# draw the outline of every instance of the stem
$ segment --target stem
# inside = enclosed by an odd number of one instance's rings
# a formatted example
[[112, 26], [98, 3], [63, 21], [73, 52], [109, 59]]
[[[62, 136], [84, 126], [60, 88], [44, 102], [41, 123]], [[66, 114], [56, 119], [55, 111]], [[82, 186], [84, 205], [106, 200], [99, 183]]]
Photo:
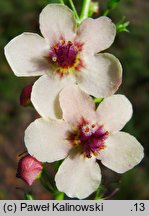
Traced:
[[63, 0], [59, 0], [61, 4], [65, 4]]
[[40, 177], [40, 181], [42, 185], [45, 189], [51, 193], [53, 193], [54, 192], [52, 187], [49, 187], [49, 185], [47, 185], [42, 177]]
[[48, 180], [51, 185], [52, 188], [54, 189], [55, 186], [53, 182], [53, 178], [52, 178], [50, 174], [49, 176], [48, 170], [47, 172], [46, 167], [44, 163], [43, 164], [43, 172], [46, 176]]
[[101, 192], [101, 188], [99, 187], [96, 192], [96, 194], [94, 200], [101, 200], [102, 198]]
[[24, 198], [26, 200], [34, 200], [32, 195], [28, 193], [29, 194], [25, 193]]
[[79, 17], [76, 9], [72, 0], [69, 0], [69, 2], [71, 6], [71, 8], [72, 8], [78, 22], [79, 22]]
[[84, 0], [83, 3], [82, 9], [80, 17], [80, 21], [81, 23], [84, 19], [88, 18], [89, 9], [91, 0]]
[[103, 16], [107, 16], [109, 14], [110, 10], [108, 8], [103, 14]]
[[55, 193], [55, 197], [54, 195], [55, 199], [56, 200], [64, 200], [64, 193], [62, 192], [59, 192]]

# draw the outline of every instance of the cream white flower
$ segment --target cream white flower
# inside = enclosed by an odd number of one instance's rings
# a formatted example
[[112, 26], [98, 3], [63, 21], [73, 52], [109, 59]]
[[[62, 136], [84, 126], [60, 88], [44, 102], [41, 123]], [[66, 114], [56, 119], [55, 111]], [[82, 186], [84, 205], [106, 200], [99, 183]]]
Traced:
[[119, 132], [129, 120], [132, 115], [132, 105], [126, 97], [122, 95], [114, 95], [104, 99], [95, 111], [95, 106], [91, 97], [80, 89], [76, 84], [65, 88], [61, 92], [59, 98], [61, 107], [63, 114], [63, 120], [55, 120], [40, 118], [31, 123], [25, 132], [25, 143], [29, 153], [40, 161], [45, 162], [53, 162], [57, 160], [65, 159], [59, 168], [55, 178], [56, 184], [58, 189], [66, 193], [70, 197], [75, 197], [82, 199], [88, 196], [97, 189], [101, 181], [101, 175], [100, 168], [96, 161], [96, 160], [100, 160], [104, 165], [118, 173], [123, 173], [131, 169], [141, 161], [144, 155], [143, 148], [136, 139], [136, 138], [124, 132]]
[[116, 30], [115, 26], [108, 17], [103, 16], [96, 19], [88, 18], [83, 21], [81, 25], [77, 28], [76, 21], [73, 12], [66, 6], [58, 4], [48, 4], [43, 10], [40, 15], [39, 23], [41, 32], [44, 38], [34, 33], [23, 33], [12, 40], [5, 46], [5, 55], [12, 69], [17, 76], [38, 76], [43, 75], [34, 84], [31, 97], [31, 101], [39, 113], [41, 115], [45, 117], [50, 116], [54, 118], [61, 116], [57, 105], [57, 100], [58, 94], [63, 87], [76, 82], [80, 87], [83, 90], [89, 94], [98, 97], [104, 97], [112, 95], [118, 88], [121, 83], [122, 75], [122, 70], [121, 65], [118, 59], [112, 55], [107, 53], [98, 53], [110, 47], [114, 40], [116, 34]]

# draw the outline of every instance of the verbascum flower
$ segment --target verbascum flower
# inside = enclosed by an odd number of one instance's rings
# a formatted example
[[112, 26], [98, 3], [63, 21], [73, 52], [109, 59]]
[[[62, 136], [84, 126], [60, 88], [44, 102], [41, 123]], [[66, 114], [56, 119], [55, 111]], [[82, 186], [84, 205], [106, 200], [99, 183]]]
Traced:
[[34, 181], [40, 177], [43, 167], [42, 168], [42, 163], [38, 161], [38, 160], [33, 157], [29, 155], [24, 155], [26, 156], [23, 156], [20, 160], [18, 164], [18, 168], [16, 176], [19, 178], [20, 178], [25, 181], [28, 185], [32, 185]]
[[34, 33], [23, 33], [12, 40], [5, 46], [5, 55], [15, 75], [20, 76], [41, 76], [35, 83], [32, 90], [31, 99], [34, 106], [41, 116], [48, 117], [49, 115], [53, 118], [61, 117], [59, 106], [57, 106], [57, 97], [62, 88], [71, 84], [76, 83], [80, 86], [80, 88], [89, 94], [98, 97], [106, 97], [112, 95], [118, 88], [121, 83], [122, 75], [122, 70], [121, 65], [118, 59], [112, 55], [107, 53], [98, 53], [110, 47], [114, 40], [116, 33], [116, 27], [108, 17], [102, 16], [96, 19], [86, 18], [78, 28], [72, 11], [66, 6], [58, 4], [48, 4], [43, 10], [40, 15], [39, 24], [40, 22], [40, 29], [43, 37], [40, 36]]
[[97, 160], [101, 160], [101, 163], [107, 167], [118, 173], [123, 173], [131, 169], [141, 161], [144, 155], [143, 148], [136, 139], [136, 138], [125, 132], [119, 132], [130, 119], [132, 115], [132, 106], [128, 99], [123, 95], [118, 94], [105, 98], [95, 111], [95, 105], [91, 97], [80, 89], [76, 84], [65, 88], [61, 92], [59, 98], [63, 115], [63, 119], [59, 120], [40, 118], [31, 123], [25, 132], [25, 144], [29, 153], [40, 161], [45, 162], [52, 162], [66, 158], [65, 159], [60, 166], [55, 177], [57, 187], [60, 191], [64, 192], [70, 197], [75, 197], [82, 199], [88, 196], [92, 193], [97, 190], [101, 182], [101, 172]]

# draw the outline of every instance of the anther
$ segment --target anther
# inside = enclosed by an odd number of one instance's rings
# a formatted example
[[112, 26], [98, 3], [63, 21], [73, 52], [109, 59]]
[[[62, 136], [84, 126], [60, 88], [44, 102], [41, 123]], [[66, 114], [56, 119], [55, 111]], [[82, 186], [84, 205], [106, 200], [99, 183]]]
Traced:
[[55, 62], [57, 61], [57, 57], [55, 55], [53, 58], [52, 56], [52, 61]]
[[86, 133], [90, 132], [89, 131], [89, 127], [86, 127], [85, 130]]
[[60, 42], [60, 45], [64, 45], [65, 44], [65, 40], [60, 40], [59, 44]]

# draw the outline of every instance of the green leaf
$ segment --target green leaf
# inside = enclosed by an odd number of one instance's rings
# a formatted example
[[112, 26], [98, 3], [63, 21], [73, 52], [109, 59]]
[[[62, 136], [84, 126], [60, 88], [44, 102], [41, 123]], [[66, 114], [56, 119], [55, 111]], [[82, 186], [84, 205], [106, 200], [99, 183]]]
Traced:
[[129, 21], [126, 21], [125, 23], [125, 18], [127, 17], [123, 16], [120, 21], [116, 24], [116, 28], [117, 32], [128, 32], [130, 31], [126, 28], [129, 26]]
[[31, 193], [25, 193], [24, 195], [24, 199], [27, 200], [34, 200], [34, 199]]
[[117, 6], [120, 1], [121, 0], [109, 0], [108, 3], [107, 7], [108, 7], [109, 10], [111, 10], [117, 7]]
[[94, 200], [101, 200], [103, 197], [103, 186], [100, 185], [96, 192]]
[[56, 192], [55, 195], [55, 200], [64, 200], [64, 193], [62, 192]]

